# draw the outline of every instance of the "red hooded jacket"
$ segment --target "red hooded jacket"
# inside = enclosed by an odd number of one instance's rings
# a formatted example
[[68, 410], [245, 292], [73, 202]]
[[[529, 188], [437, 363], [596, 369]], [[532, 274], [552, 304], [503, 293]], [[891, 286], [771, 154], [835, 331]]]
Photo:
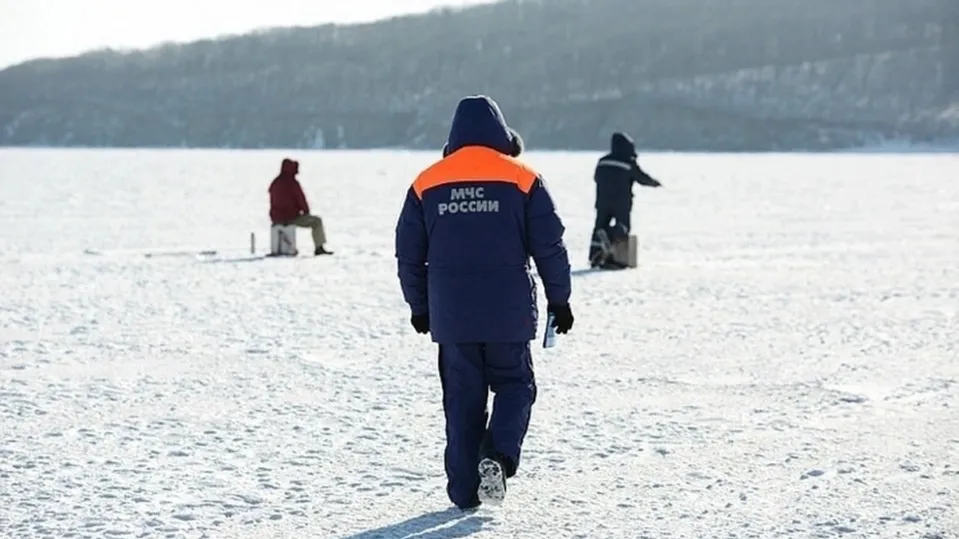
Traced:
[[283, 159], [280, 174], [274, 179], [269, 188], [270, 200], [270, 216], [272, 223], [290, 223], [301, 215], [309, 214], [310, 209], [301, 186], [296, 177], [298, 170], [298, 162], [290, 159]]

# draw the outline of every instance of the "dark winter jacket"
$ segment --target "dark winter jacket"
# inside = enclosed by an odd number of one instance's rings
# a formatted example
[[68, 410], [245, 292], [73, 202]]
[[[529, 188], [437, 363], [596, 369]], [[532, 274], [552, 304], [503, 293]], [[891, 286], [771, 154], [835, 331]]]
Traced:
[[270, 202], [270, 219], [273, 224], [283, 224], [290, 223], [300, 215], [309, 214], [310, 209], [301, 186], [296, 177], [298, 170], [298, 162], [290, 159], [283, 159], [280, 174], [274, 179], [269, 188]]
[[601, 157], [596, 166], [594, 176], [596, 187], [595, 209], [612, 210], [632, 207], [632, 186], [634, 182], [645, 186], [658, 187], [662, 185], [641, 169], [636, 161], [637, 154], [634, 142], [627, 134], [618, 132], [612, 135], [610, 153]]
[[530, 271], [530, 256], [535, 261], [549, 304], [567, 304], [570, 296], [570, 266], [563, 238], [565, 229], [541, 176], [514, 157], [522, 151], [522, 141], [509, 129], [497, 104], [485, 95], [462, 98], [454, 114], [444, 158], [422, 171], [408, 191], [396, 228], [396, 254], [402, 293], [413, 314], [429, 314], [433, 342], [443, 343], [524, 342], [535, 338], [538, 322], [536, 286]]

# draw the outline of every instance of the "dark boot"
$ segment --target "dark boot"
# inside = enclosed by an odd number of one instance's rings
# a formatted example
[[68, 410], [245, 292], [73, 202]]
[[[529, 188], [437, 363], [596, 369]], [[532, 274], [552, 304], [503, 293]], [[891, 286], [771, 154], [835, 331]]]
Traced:
[[590, 264], [591, 268], [602, 267], [612, 255], [612, 246], [608, 234], [605, 229], [600, 228], [594, 231], [590, 247]]
[[315, 256], [326, 255], [330, 255], [335, 254], [331, 251], [329, 251], [324, 248], [326, 247], [321, 246], [316, 248], [314, 254]]
[[478, 495], [474, 495], [468, 502], [462, 505], [457, 506], [461, 511], [466, 512], [470, 512], [474, 511], [480, 507], [481, 503], [479, 499]]

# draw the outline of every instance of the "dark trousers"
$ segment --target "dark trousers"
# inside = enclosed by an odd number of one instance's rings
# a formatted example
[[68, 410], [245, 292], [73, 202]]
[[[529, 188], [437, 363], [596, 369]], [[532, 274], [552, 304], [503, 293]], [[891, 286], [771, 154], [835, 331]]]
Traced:
[[615, 220], [615, 228], [628, 235], [631, 229], [631, 207], [623, 207], [621, 208], [611, 208], [597, 209], [596, 218], [594, 229], [613, 227], [613, 220]]
[[[537, 392], [529, 342], [509, 343], [439, 344], [439, 365], [446, 425], [446, 445], [444, 457], [447, 480], [447, 491], [451, 501], [461, 507], [475, 505], [479, 481], [477, 467], [480, 460], [487, 456], [498, 456], [504, 461], [506, 477], [514, 476], [519, 465], [523, 442], [527, 432], [532, 408]], [[490, 390], [494, 395], [492, 414], [488, 414], [487, 403]]]

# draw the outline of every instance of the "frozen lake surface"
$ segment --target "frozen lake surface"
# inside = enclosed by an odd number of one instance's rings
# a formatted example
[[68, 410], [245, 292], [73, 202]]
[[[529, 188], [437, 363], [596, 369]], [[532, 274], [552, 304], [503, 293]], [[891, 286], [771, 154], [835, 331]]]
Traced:
[[[559, 203], [576, 272], [572, 304], [577, 324], [555, 349], [534, 352], [540, 389], [520, 473], [511, 483], [507, 504], [468, 515], [448, 510], [442, 464], [443, 426], [435, 347], [409, 327], [393, 260], [393, 230], [404, 194], [415, 174], [440, 152], [315, 152], [0, 150], [0, 537], [41, 539], [112, 537], [392, 539], [607, 538], [954, 538], [959, 521], [959, 155], [647, 155], [640, 163], [667, 187], [636, 190], [633, 223], [641, 244], [640, 269], [620, 272], [583, 273], [593, 215], [592, 169], [597, 153], [531, 153], [524, 159], [543, 173]], [[301, 160], [301, 180], [314, 209], [325, 219], [334, 257], [251, 260], [248, 235], [255, 231], [261, 255], [268, 242], [266, 187], [286, 154]], [[297, 235], [302, 251], [312, 247], [306, 230]], [[216, 256], [191, 256], [198, 250], [217, 250]]]

